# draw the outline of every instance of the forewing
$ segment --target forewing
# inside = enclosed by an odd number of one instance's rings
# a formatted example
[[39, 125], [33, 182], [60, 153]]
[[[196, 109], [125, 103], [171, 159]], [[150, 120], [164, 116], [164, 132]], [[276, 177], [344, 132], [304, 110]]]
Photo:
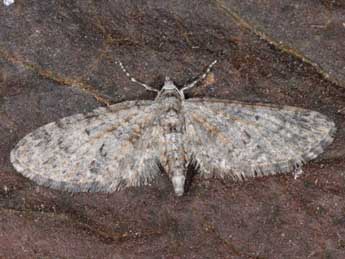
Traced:
[[158, 137], [161, 129], [155, 124], [155, 115], [159, 109], [158, 104], [148, 101], [129, 101], [103, 108], [99, 108], [88, 114], [77, 114], [43, 126], [24, 137], [11, 152], [11, 160], [16, 170], [40, 184], [58, 189], [73, 191], [96, 191], [111, 192], [129, 186], [137, 186], [149, 183], [159, 171], [157, 163], [158, 153]]
[[289, 106], [280, 106], [260, 104], [253, 105], [244, 103], [213, 99], [189, 99], [184, 102], [184, 111], [186, 123], [186, 149], [191, 159], [195, 159], [200, 166], [201, 174], [207, 177], [218, 176], [222, 177], [229, 176], [240, 179], [254, 176], [288, 172], [307, 161], [313, 159], [323, 152], [324, 148], [332, 142], [335, 131], [335, 124], [325, 116], [317, 112]]

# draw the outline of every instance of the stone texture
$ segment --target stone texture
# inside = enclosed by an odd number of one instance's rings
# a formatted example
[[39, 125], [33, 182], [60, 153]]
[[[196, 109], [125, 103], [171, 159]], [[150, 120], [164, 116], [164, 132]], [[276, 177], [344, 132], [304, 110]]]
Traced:
[[216, 0], [229, 14], [239, 17], [238, 22], [247, 25], [250, 29], [263, 37], [279, 48], [290, 53], [295, 56], [300, 58], [316, 67], [324, 76], [345, 87], [345, 57], [344, 53], [345, 29], [345, 2], [340, 0], [321, 0], [315, 1], [311, 0], [295, 1], [274, 0], [256, 1], [226, 0]]

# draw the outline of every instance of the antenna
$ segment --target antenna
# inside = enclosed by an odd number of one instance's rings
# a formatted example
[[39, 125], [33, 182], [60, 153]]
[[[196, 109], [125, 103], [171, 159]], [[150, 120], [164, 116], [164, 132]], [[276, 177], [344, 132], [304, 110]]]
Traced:
[[192, 82], [183, 87], [180, 91], [183, 93], [186, 90], [190, 89], [196, 85], [196, 84], [205, 79], [210, 72], [212, 68], [217, 62], [217, 60], [215, 60], [210, 64], [209, 64], [205, 72], [197, 77], [197, 79], [196, 79]]
[[131, 75], [124, 66], [121, 61], [116, 61], [115, 63], [119, 65], [121, 69], [124, 73], [130, 80], [131, 81], [135, 83], [140, 85], [146, 89], [146, 90], [151, 91], [158, 93], [160, 91], [156, 89], [155, 89], [144, 83], [140, 81], [139, 81], [133, 77]]

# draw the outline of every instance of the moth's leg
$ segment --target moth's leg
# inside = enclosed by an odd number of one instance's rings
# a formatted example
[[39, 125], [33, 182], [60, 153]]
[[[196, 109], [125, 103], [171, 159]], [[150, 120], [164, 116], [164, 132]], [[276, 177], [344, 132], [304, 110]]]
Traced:
[[198, 75], [197, 79], [190, 83], [184, 86], [181, 90], [182, 93], [186, 90], [190, 89], [196, 85], [196, 84], [205, 79], [210, 72], [212, 68], [217, 62], [217, 60], [214, 60], [207, 68], [205, 72], [199, 76]]
[[146, 90], [156, 92], [158, 93], [159, 91], [140, 81], [139, 81], [133, 77], [131, 75], [124, 66], [121, 61], [116, 61], [116, 62], [120, 67], [121, 69], [128, 78], [133, 82], [137, 84], [138, 84], [146, 89]]

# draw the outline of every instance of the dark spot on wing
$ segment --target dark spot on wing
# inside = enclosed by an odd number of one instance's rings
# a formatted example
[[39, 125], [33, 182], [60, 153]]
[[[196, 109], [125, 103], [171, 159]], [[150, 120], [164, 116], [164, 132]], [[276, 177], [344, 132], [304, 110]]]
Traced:
[[85, 115], [84, 114], [84, 119], [91, 119], [96, 117], [100, 115], [94, 113], [90, 113]]
[[243, 130], [243, 132], [245, 136], [246, 137], [242, 139], [243, 144], [245, 144], [245, 145], [249, 143], [251, 138], [251, 135], [245, 130]]
[[93, 174], [97, 174], [99, 171], [100, 167], [99, 163], [95, 160], [93, 160], [90, 165], [90, 172]]
[[106, 157], [107, 156], [107, 152], [104, 151], [104, 148], [105, 144], [103, 143], [99, 150], [99, 151], [101, 155], [101, 156]]
[[251, 135], [245, 130], [243, 131], [247, 138], [250, 139], [251, 139]]

